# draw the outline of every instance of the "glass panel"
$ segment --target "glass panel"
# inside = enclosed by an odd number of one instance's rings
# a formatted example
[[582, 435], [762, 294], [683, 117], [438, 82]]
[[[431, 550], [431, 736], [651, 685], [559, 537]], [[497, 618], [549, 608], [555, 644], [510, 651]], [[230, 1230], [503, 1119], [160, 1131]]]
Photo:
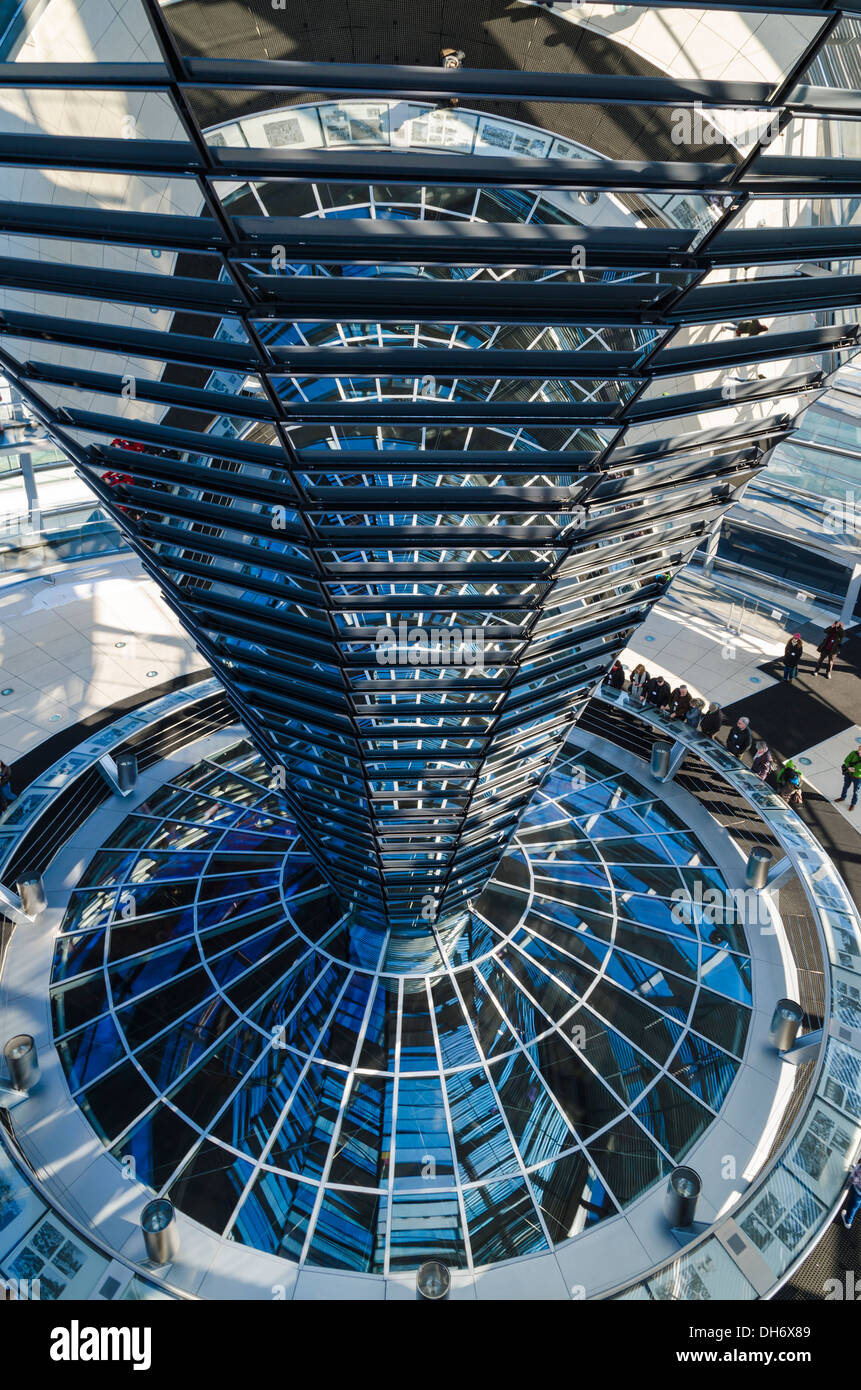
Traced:
[[546, 1250], [548, 1246], [539, 1221], [536, 1209], [525, 1180], [488, 1183], [484, 1186], [464, 1189], [464, 1201], [473, 1261], [476, 1266]]

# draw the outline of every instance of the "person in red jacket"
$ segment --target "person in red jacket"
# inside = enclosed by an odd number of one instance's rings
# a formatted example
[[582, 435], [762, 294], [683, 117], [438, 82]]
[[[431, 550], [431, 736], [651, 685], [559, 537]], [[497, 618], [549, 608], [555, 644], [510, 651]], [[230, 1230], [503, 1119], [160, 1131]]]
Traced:
[[603, 682], [614, 689], [619, 690], [623, 689], [625, 681], [625, 676], [624, 669], [620, 661], [616, 660], [605, 677]]

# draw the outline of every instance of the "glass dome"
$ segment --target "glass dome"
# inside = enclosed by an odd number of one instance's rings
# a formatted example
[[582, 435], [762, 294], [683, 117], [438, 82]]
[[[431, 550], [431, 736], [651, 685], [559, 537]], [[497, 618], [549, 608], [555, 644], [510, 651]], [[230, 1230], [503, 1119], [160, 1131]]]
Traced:
[[673, 1169], [715, 1119], [740, 1065], [751, 1015], [750, 960], [743, 930], [730, 907], [717, 920], [701, 903], [704, 881], [733, 897], [704, 846], [652, 791], [591, 753], [565, 753], [532, 804], [498, 872], [470, 912], [442, 931], [430, 924], [424, 942], [363, 926], [341, 910], [305, 851], [270, 775], [248, 744], [240, 743], [176, 776], [130, 815], [91, 861], [71, 898], [56, 949], [51, 997], [55, 1038], [70, 1089], [89, 1122], [124, 1169], [200, 1223], [240, 1243], [311, 1265], [376, 1273], [413, 1269], [434, 1258], [453, 1268], [473, 1268], [552, 1248], [622, 1210]]

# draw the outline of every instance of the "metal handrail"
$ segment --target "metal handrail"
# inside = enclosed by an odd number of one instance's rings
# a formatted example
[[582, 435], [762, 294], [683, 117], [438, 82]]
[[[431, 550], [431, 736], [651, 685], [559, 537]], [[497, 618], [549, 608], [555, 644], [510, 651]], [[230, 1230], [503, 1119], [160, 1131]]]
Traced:
[[[763, 583], [770, 584], [779, 589], [791, 589], [808, 593], [817, 607], [839, 607], [840, 600], [837, 596], [807, 585], [803, 587], [795, 581], [786, 581], [718, 556], [709, 563], [713, 566], [720, 565]], [[715, 575], [713, 567], [706, 572], [699, 556], [695, 556], [684, 573], [686, 578], [694, 580], [707, 579], [710, 586], [744, 597], [749, 597], [748, 592], [719, 575]], [[783, 602], [788, 613], [792, 612], [801, 617], [805, 616], [789, 602]], [[767, 604], [769, 600], [757, 600]]]
[[[65, 756], [44, 773], [19, 797], [0, 822], [0, 882], [6, 877], [24, 842], [35, 834], [40, 850], [40, 862], [49, 863], [69, 834], [69, 821], [57, 822], [58, 803], [72, 800], [75, 824], [81, 824], [103, 798], [81, 798], [79, 794], [83, 782], [91, 779], [99, 759], [109, 749], [113, 754], [134, 749], [145, 760], [163, 741], [158, 726], [187, 706], [190, 718], [176, 720], [179, 746], [187, 746], [216, 729], [225, 727], [225, 717], [233, 718], [218, 682], [213, 678], [168, 695], [141, 710], [126, 715], [87, 740], [84, 746]], [[39, 1199], [89, 1246], [110, 1260], [116, 1260], [149, 1285], [179, 1299], [194, 1300], [194, 1296], [164, 1281], [151, 1279], [143, 1268], [110, 1247], [66, 1210], [65, 1206], [39, 1184]], [[28, 1182], [39, 1181], [16, 1139], [10, 1123], [0, 1126], [0, 1143]], [[225, 702], [194, 718], [194, 707], [220, 695]], [[87, 747], [90, 757], [75, 757]], [[41, 824], [47, 827], [47, 835], [39, 836]], [[20, 821], [14, 818], [18, 806]]]
[[[65, 1226], [69, 1227], [83, 1243], [109, 1261], [121, 1264], [137, 1279], [145, 1283], [155, 1291], [166, 1292], [176, 1299], [187, 1301], [199, 1301], [196, 1296], [179, 1288], [165, 1280], [152, 1278], [139, 1266], [84, 1227], [79, 1220], [39, 1187], [39, 1198]], [[0, 1127], [0, 1143], [23, 1178], [31, 1184], [36, 1175], [18, 1142], [11, 1125], [3, 1123]]]
[[[829, 867], [832, 885], [843, 891], [841, 908], [852, 921], [856, 942], [861, 948], [861, 918], [839, 874], [802, 821], [751, 772], [714, 741], [689, 729], [670, 726], [648, 707], [630, 708], [626, 694], [601, 688], [592, 699], [621, 710], [630, 717], [638, 719], [664, 738], [671, 734], [731, 785], [764, 820], [792, 865], [811, 908], [819, 943], [825, 988], [825, 1032], [807, 1086], [804, 1106], [795, 1117], [791, 1129], [733, 1208], [720, 1214], [720, 1220], [646, 1275], [624, 1282], [601, 1294], [601, 1299], [612, 1299], [646, 1285], [711, 1240], [716, 1240], [716, 1225], [730, 1218], [738, 1222], [760, 1198], [770, 1177], [778, 1170], [819, 1098], [819, 1086], [825, 1065], [831, 1016], [831, 952], [825, 928], [827, 912], [822, 865]], [[815, 1233], [789, 1262], [764, 1296], [771, 1297], [787, 1280], [825, 1234], [843, 1198], [843, 1183], [829, 1206], [823, 1198], [817, 1199], [825, 1208], [825, 1215]], [[840, 1037], [840, 1043], [861, 1055], [861, 1039]], [[800, 968], [810, 969], [806, 961]]]

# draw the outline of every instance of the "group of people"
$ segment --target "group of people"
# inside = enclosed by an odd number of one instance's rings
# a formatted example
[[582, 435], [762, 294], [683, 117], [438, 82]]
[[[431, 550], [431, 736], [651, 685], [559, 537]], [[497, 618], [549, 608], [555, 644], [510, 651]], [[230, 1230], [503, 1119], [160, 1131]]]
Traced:
[[[694, 730], [714, 739], [723, 726], [723, 712], [719, 704], [694, 697], [685, 683], [673, 688], [662, 675], [651, 676], [641, 662], [631, 672], [628, 687], [629, 696], [634, 703], [650, 706], [664, 713], [669, 720], [682, 720]], [[730, 729], [726, 737], [726, 748], [741, 760], [751, 750], [751, 769], [765, 782], [777, 764], [766, 742], [753, 739], [748, 718], [742, 715]], [[845, 635], [844, 625], [836, 620], [826, 630], [817, 648], [818, 659], [811, 674], [818, 675], [824, 669], [825, 678], [829, 680]], [[842, 764], [843, 788], [836, 802], [849, 802], [849, 809], [854, 810], [861, 796], [861, 751], [853, 747]], [[798, 810], [802, 804], [802, 774], [791, 757], [776, 770], [777, 789], [790, 806]], [[794, 633], [786, 643], [783, 658], [783, 681], [790, 684], [796, 677], [805, 650], [800, 633]], [[620, 691], [625, 689], [626, 681], [625, 671], [620, 661], [616, 660], [605, 678], [605, 683]]]
[[[650, 706], [664, 713], [669, 720], [681, 720], [696, 731], [715, 739], [723, 726], [723, 711], [718, 703], [712, 702], [705, 708], [706, 702], [693, 696], [684, 682], [674, 689], [662, 675], [651, 677], [641, 662], [631, 672], [627, 685], [629, 696], [634, 703]], [[799, 810], [803, 803], [801, 771], [791, 757], [779, 766], [766, 741], [753, 739], [748, 716], [740, 716], [727, 732], [725, 747], [742, 762], [750, 751], [752, 770], [764, 783], [776, 767], [776, 789], [791, 808]], [[852, 793], [851, 808], [855, 807], [861, 793], [861, 753], [852, 750], [843, 765], [844, 784], [842, 795], [836, 800], [845, 801], [848, 794]], [[626, 685], [626, 674], [621, 662], [616, 660], [605, 678], [605, 684], [622, 692]], [[826, 650], [826, 655], [839, 649], [839, 643], [827, 647], [827, 633], [822, 645]], [[787, 645], [787, 649], [797, 641], [800, 655], [801, 639], [796, 634]]]
[[[824, 665], [826, 679], [830, 679], [836, 657], [838, 656], [845, 633], [843, 625], [840, 621], [835, 621], [826, 629], [822, 641], [817, 647], [818, 659], [812, 674], [818, 675]], [[790, 683], [795, 679], [803, 653], [803, 643], [800, 633], [794, 633], [786, 643], [783, 659], [783, 683]]]
[[[711, 702], [707, 710], [705, 701], [692, 695], [686, 684], [681, 684], [674, 689], [662, 675], [651, 677], [642, 662], [632, 670], [628, 684], [628, 693], [633, 702], [649, 705], [656, 709], [665, 711], [670, 719], [683, 721], [695, 730], [714, 737], [722, 724], [720, 705]], [[605, 678], [605, 683], [618, 690], [624, 690], [627, 681], [622, 663], [616, 660]]]

